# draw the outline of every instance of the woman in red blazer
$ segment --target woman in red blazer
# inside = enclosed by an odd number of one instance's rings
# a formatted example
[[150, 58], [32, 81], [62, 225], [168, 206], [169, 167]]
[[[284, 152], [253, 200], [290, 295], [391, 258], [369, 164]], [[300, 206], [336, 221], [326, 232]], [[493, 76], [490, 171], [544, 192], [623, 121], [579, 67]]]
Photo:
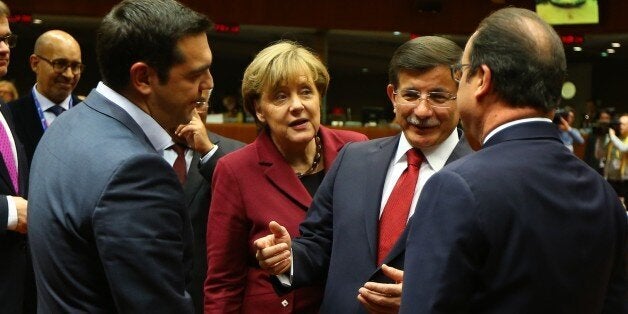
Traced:
[[207, 233], [208, 274], [205, 284], [205, 313], [316, 313], [321, 301], [324, 284], [295, 290], [287, 294], [279, 295], [275, 292], [268, 274], [258, 267], [252, 242], [268, 233], [268, 225], [271, 220], [275, 220], [287, 228], [291, 236], [297, 237], [299, 223], [304, 219], [315, 192], [340, 149], [346, 142], [366, 140], [366, 136], [355, 132], [328, 129], [320, 125], [320, 103], [329, 83], [329, 75], [325, 67], [315, 55], [296, 43], [284, 41], [270, 46], [261, 51], [247, 68], [244, 74], [242, 89], [245, 109], [254, 116], [260, 130], [258, 137], [253, 143], [220, 159], [213, 174], [211, 207], [209, 214]]

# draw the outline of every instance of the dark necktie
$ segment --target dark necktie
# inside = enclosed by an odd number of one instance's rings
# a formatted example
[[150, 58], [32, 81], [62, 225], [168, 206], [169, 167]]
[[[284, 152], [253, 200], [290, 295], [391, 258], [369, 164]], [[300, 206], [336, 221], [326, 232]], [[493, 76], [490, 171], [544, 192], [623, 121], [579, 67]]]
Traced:
[[45, 110], [52, 113], [56, 115], [54, 116], [58, 116], [65, 111], [65, 109], [59, 105], [55, 105]]
[[14, 158], [12, 146], [9, 137], [8, 133], [2, 123], [0, 123], [0, 152], [4, 161], [5, 166], [8, 172], [13, 186], [16, 193], [19, 193], [18, 177], [18, 173], [16, 164]]
[[185, 184], [187, 177], [187, 172], [185, 156], [185, 152], [187, 148], [183, 145], [179, 144], [173, 144], [170, 148], [174, 150], [177, 154], [177, 156], [173, 165], [174, 170], [178, 178], [182, 185]]
[[379, 222], [379, 231], [378, 264], [379, 266], [392, 248], [405, 228], [419, 174], [420, 166], [423, 160], [421, 152], [416, 149], [411, 149], [406, 153], [408, 165], [399, 178], [394, 187], [385, 206]]

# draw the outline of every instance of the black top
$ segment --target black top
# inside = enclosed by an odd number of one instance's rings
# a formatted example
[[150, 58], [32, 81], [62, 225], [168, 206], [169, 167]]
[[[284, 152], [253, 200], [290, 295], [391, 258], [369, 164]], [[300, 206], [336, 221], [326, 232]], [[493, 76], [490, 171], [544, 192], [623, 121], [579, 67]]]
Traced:
[[320, 171], [315, 173], [314, 173], [301, 177], [300, 179], [302, 183], [310, 195], [313, 197], [321, 183], [322, 183], [325, 173], [325, 171]]

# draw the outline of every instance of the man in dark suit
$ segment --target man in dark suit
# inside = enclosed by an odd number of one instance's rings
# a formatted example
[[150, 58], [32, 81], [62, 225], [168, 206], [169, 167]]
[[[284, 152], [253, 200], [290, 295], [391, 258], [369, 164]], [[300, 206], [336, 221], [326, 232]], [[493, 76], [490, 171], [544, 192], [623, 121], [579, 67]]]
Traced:
[[[326, 277], [326, 286], [321, 313], [360, 313], [368, 311], [398, 312], [402, 286], [404, 249], [404, 227], [427, 179], [446, 164], [472, 152], [457, 126], [459, 119], [455, 96], [458, 84], [451, 78], [450, 66], [459, 60], [463, 50], [453, 42], [441, 37], [427, 36], [408, 41], [398, 48], [390, 61], [387, 92], [396, 114], [396, 121], [404, 131], [396, 136], [375, 140], [346, 144], [316, 194], [305, 221], [300, 226], [301, 236], [291, 241], [284, 228], [273, 222], [270, 229], [276, 234], [257, 240], [259, 265], [275, 274], [288, 273], [292, 265], [291, 288], [309, 285]], [[406, 213], [401, 218], [401, 235], [394, 236], [381, 232], [387, 227], [379, 228], [387, 209], [388, 200], [392, 198], [396, 183], [409, 163], [405, 153], [410, 150], [418, 150], [425, 160], [420, 164], [419, 177], [414, 179], [411, 197], [405, 206]], [[294, 256], [278, 263], [274, 258], [290, 256], [290, 247]], [[384, 240], [388, 240], [388, 247], [383, 247]]]
[[162, 157], [162, 152], [172, 140], [178, 126], [189, 122], [195, 114], [196, 105], [204, 91], [214, 87], [210, 70], [212, 56], [206, 37], [211, 24], [206, 17], [172, 0], [127, 0], [117, 4], [101, 22], [96, 42], [99, 67], [103, 79], [81, 104], [61, 116], [44, 134], [38, 146], [33, 160], [29, 227], [35, 232], [29, 235], [38, 290], [38, 311], [44, 313], [65, 312], [193, 313], [193, 303], [186, 289], [192, 262], [192, 230], [182, 188], [173, 169]]
[[[203, 313], [204, 297], [203, 285], [207, 274], [207, 251], [206, 240], [207, 222], [211, 199], [211, 184], [214, 170], [219, 159], [223, 156], [244, 146], [243, 143], [208, 131], [204, 122], [207, 116], [208, 105], [207, 103], [197, 108], [198, 115], [194, 116], [188, 124], [179, 126], [176, 133], [176, 141], [188, 147], [184, 152], [185, 159], [186, 179], [182, 183], [185, 197], [185, 201], [191, 221], [194, 239], [193, 252], [193, 265], [191, 273], [191, 279], [187, 285], [187, 290], [190, 294], [194, 302], [195, 312], [199, 314]], [[172, 166], [176, 162], [177, 154], [173, 149], [164, 150], [164, 157]]]
[[35, 149], [44, 132], [59, 114], [81, 102], [72, 92], [80, 80], [83, 67], [80, 47], [77, 41], [69, 34], [60, 30], [52, 30], [44, 33], [36, 40], [33, 53], [30, 57], [30, 67], [36, 75], [36, 82], [29, 94], [8, 104], [10, 108], [16, 125], [16, 133], [25, 147], [29, 164], [31, 163]]
[[[24, 148], [15, 134], [14, 122], [7, 106], [0, 101], [0, 216], [0, 251], [2, 255], [0, 259], [0, 308], [2, 312], [11, 313], [34, 313], [35, 291], [31, 263], [27, 245], [27, 201], [23, 198], [27, 195], [28, 183], [28, 168]], [[11, 33], [8, 20], [10, 12], [6, 4], [0, 1], [0, 77], [6, 76], [10, 59], [10, 48], [14, 48], [17, 37]]]
[[482, 148], [478, 152], [454, 162], [430, 178], [424, 189], [408, 232], [401, 313], [626, 313], [626, 213], [615, 193], [602, 177], [571, 153], [560, 140], [557, 128], [550, 119], [561, 97], [561, 87], [567, 70], [562, 43], [555, 30], [530, 10], [507, 8], [495, 12], [483, 21], [467, 43], [461, 62], [453, 68], [454, 78], [459, 81], [458, 99], [462, 123], [470, 143]]

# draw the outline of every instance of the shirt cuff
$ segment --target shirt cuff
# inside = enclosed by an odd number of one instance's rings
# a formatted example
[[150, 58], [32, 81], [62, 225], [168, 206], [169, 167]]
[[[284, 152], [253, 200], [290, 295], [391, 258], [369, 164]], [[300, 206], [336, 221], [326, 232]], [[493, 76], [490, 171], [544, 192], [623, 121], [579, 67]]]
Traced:
[[290, 258], [291, 260], [290, 274], [289, 276], [285, 274], [281, 274], [276, 276], [277, 278], [284, 287], [291, 287], [292, 281], [293, 271], [293, 267], [294, 263], [293, 262], [293, 258], [292, 253]]
[[200, 164], [203, 165], [214, 155], [218, 148], [218, 147], [219, 146], [214, 144], [211, 150], [200, 159]]
[[17, 226], [18, 220], [18, 216], [16, 206], [14, 201], [13, 200], [12, 196], [6, 196], [8, 207], [8, 213], [7, 230], [15, 230]]

